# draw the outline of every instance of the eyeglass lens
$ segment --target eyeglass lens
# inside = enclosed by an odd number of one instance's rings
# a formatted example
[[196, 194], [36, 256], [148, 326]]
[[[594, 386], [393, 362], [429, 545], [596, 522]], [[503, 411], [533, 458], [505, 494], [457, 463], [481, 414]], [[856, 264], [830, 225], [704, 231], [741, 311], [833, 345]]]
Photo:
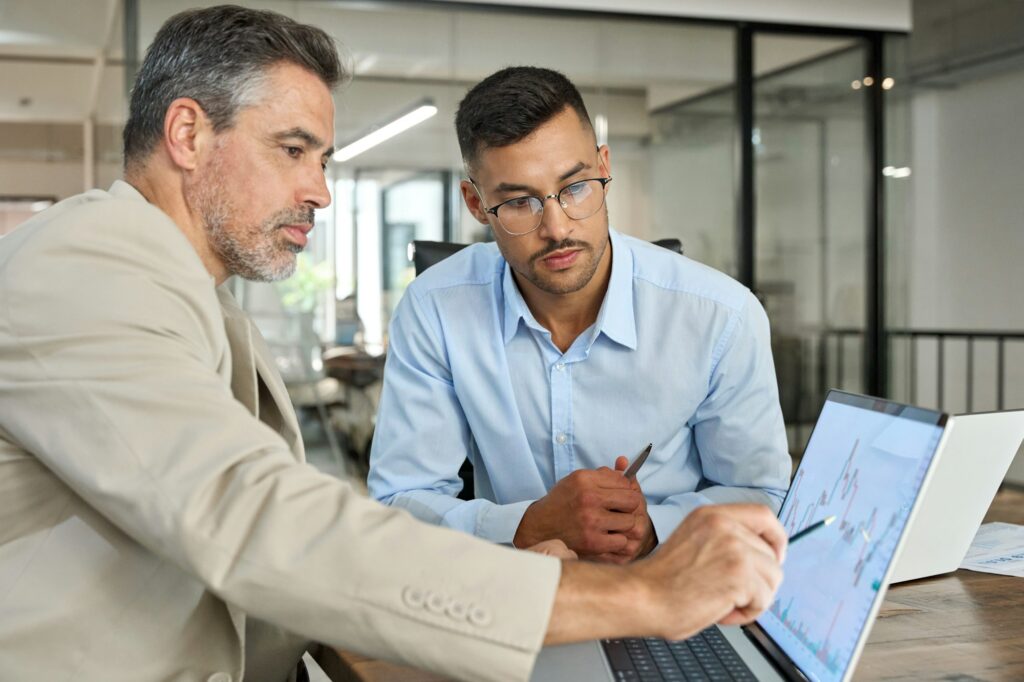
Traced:
[[[565, 187], [557, 194], [557, 200], [561, 208], [570, 219], [579, 220], [590, 217], [602, 207], [604, 200], [603, 186], [600, 180], [594, 179], [576, 182]], [[497, 210], [497, 216], [503, 227], [511, 233], [522, 233], [529, 232], [537, 228], [541, 221], [544, 208], [544, 201], [537, 197], [529, 196], [514, 199], [501, 205]]]

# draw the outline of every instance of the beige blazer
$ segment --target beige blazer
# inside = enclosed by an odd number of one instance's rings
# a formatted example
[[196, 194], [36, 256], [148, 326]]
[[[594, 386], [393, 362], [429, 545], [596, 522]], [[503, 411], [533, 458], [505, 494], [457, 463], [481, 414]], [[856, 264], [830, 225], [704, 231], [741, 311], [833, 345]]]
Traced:
[[0, 678], [16, 680], [282, 680], [309, 639], [471, 680], [526, 680], [542, 641], [561, 570], [555, 559], [498, 547], [459, 533], [418, 523], [403, 511], [383, 507], [356, 494], [348, 485], [305, 464], [294, 413], [259, 334], [226, 293], [218, 291], [188, 241], [170, 219], [127, 184], [117, 181], [109, 192], [94, 190], [59, 203], [0, 240]]

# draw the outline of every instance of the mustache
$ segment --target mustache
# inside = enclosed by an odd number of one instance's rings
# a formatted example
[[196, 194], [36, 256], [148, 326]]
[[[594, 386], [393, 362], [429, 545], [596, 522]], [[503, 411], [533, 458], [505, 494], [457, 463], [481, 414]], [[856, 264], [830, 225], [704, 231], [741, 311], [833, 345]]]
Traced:
[[559, 242], [553, 243], [534, 254], [530, 258], [530, 262], [532, 263], [547, 256], [556, 251], [569, 248], [579, 248], [585, 250], [590, 250], [591, 246], [587, 243], [582, 241], [571, 239], [566, 239]]
[[274, 215], [269, 222], [276, 228], [280, 228], [289, 225], [305, 224], [312, 225], [314, 222], [314, 209], [310, 207], [302, 207], [304, 208], [286, 209]]

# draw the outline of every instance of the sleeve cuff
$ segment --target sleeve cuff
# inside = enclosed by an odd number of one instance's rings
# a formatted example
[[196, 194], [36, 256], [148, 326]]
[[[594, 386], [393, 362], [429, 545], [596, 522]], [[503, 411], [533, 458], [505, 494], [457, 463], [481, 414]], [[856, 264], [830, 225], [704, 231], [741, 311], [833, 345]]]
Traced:
[[493, 542], [511, 545], [516, 532], [526, 510], [535, 500], [526, 500], [519, 502], [502, 505], [493, 504], [480, 513], [476, 526], [475, 535]]
[[659, 544], [666, 541], [687, 516], [698, 507], [714, 503], [710, 499], [697, 492], [674, 497], [671, 504], [652, 505], [648, 507], [648, 514], [651, 519]]

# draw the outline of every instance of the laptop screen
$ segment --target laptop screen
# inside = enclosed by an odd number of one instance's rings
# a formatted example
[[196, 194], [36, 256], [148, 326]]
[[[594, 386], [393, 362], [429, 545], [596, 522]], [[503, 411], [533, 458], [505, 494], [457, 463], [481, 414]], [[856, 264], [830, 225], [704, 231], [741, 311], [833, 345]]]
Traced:
[[946, 419], [941, 413], [870, 398], [832, 391], [826, 400], [779, 516], [789, 536], [820, 520], [835, 515], [835, 520], [792, 543], [784, 565], [784, 578], [774, 604], [756, 622], [810, 680], [842, 680], [858, 649], [899, 541], [940, 440]]

